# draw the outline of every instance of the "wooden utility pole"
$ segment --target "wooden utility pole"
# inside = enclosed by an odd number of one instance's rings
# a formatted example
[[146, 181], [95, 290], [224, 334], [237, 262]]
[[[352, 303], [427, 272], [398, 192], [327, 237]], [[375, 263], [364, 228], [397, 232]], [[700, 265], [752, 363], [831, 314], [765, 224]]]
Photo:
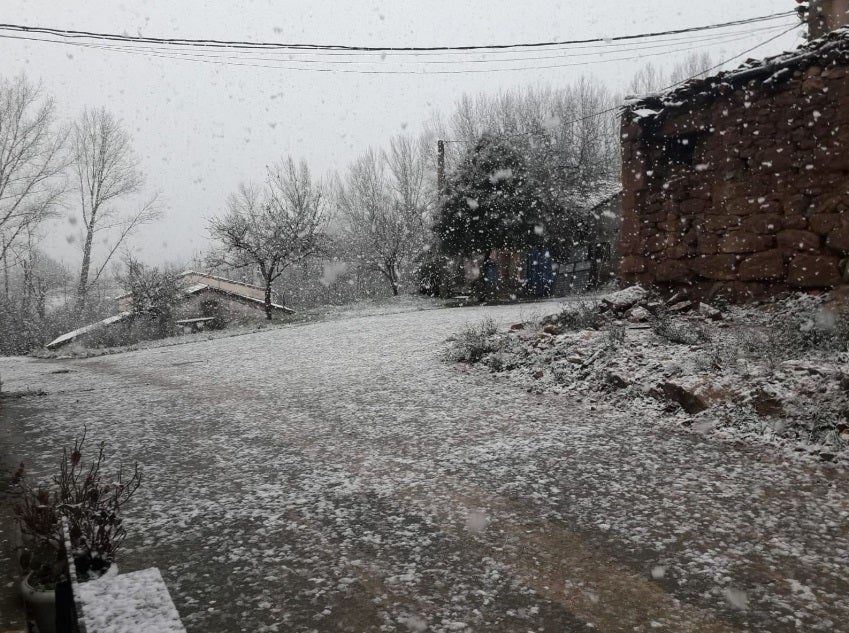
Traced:
[[441, 198], [446, 194], [445, 170], [445, 148], [444, 141], [440, 139], [437, 143], [437, 175], [438, 193]]
[[[445, 145], [444, 140], [440, 139], [437, 142], [437, 187], [439, 214], [441, 215], [445, 201], [446, 191], [445, 168]], [[442, 265], [443, 270], [439, 280], [438, 296], [445, 298], [450, 296], [453, 283], [449, 279], [449, 275], [454, 273], [451, 265], [447, 260]], [[439, 252], [442, 252], [442, 243], [441, 238], [437, 237], [437, 247]]]

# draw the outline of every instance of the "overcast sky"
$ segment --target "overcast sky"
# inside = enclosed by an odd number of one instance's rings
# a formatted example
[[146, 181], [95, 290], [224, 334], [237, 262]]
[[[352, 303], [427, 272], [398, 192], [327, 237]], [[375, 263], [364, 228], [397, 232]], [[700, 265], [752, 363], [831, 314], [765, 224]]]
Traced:
[[[262, 178], [265, 165], [286, 154], [305, 158], [317, 174], [341, 168], [369, 145], [380, 147], [401, 130], [416, 133], [435, 109], [448, 114], [462, 93], [496, 92], [518, 86], [569, 83], [584, 75], [598, 77], [616, 91], [624, 91], [632, 75], [647, 62], [670, 66], [688, 54], [681, 43], [647, 51], [658, 55], [622, 60], [622, 55], [577, 58], [587, 65], [494, 73], [378, 75], [306, 72], [282, 69], [206, 63], [0, 38], [0, 58], [7, 76], [24, 72], [54, 96], [61, 116], [71, 118], [85, 106], [105, 106], [120, 118], [131, 133], [150, 190], [161, 190], [165, 219], [135, 237], [135, 250], [146, 262], [181, 261], [207, 246], [206, 218], [221, 211], [227, 196], [242, 180]], [[586, 0], [388, 1], [267, 1], [137, 0], [122, 3], [109, 0], [2, 0], [0, 22], [147, 36], [391, 46], [467, 45], [606, 37], [703, 25], [792, 10], [795, 0], [713, 0], [704, 3], [681, 0]], [[71, 196], [65, 216], [44, 245], [57, 257], [74, 266], [77, 247], [64, 239], [75, 232], [67, 220], [75, 211]], [[776, 34], [764, 31], [704, 48], [722, 60], [746, 50]], [[763, 57], [799, 45], [797, 31], [764, 46], [749, 56]], [[352, 68], [429, 70], [413, 64], [400, 67], [388, 56], [380, 65]], [[556, 59], [500, 66], [558, 64]], [[469, 63], [438, 68], [481, 68], [486, 64]], [[618, 61], [597, 63], [612, 56]]]

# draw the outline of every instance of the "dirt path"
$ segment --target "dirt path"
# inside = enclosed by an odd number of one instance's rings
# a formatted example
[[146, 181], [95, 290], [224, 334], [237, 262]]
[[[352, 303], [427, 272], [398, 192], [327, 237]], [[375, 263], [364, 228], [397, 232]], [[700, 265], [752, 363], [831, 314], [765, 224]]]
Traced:
[[15, 421], [26, 454], [40, 467], [55, 462], [58, 444], [87, 424], [91, 437], [106, 438], [121, 456], [140, 460], [147, 479], [128, 516], [130, 532], [123, 569], [160, 566], [189, 631], [753, 631], [849, 631], [849, 584], [847, 572], [849, 497], [844, 474], [761, 458], [757, 454], [611, 411], [603, 401], [577, 403], [525, 393], [482, 374], [444, 365], [438, 357], [444, 338], [467, 320], [490, 314], [506, 323], [518, 320], [529, 308], [501, 307], [375, 316], [271, 331], [242, 337], [65, 363], [0, 358], [0, 369], [9, 388], [48, 391]]

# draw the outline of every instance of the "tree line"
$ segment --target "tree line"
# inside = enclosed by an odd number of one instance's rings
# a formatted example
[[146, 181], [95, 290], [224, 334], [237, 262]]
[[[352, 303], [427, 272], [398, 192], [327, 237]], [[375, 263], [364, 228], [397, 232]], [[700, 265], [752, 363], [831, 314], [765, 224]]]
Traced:
[[[264, 285], [267, 316], [274, 300], [301, 307], [420, 290], [436, 291], [464, 257], [479, 256], [485, 261], [495, 249], [539, 248], [558, 256], [593, 241], [594, 219], [586, 215], [585, 198], [619, 178], [618, 106], [623, 97], [590, 78], [572, 84], [511, 90], [494, 95], [464, 96], [449, 115], [434, 114], [419, 135], [397, 135], [383, 148], [366, 148], [343, 172], [316, 178], [305, 162], [286, 155], [253, 180], [240, 184], [206, 225], [213, 245], [182, 265]], [[117, 118], [103, 108], [86, 108], [68, 125], [58, 123], [56, 104], [41, 86], [21, 77], [0, 80], [0, 328], [0, 353], [24, 352], [65, 331], [115, 312], [108, 298], [116, 283], [144, 285], [150, 309], [162, 316], [163, 288], [172, 288], [176, 264], [159, 276], [129, 255], [128, 240], [140, 226], [156, 221], [161, 214], [156, 193], [145, 193], [144, 178], [128, 132]], [[696, 55], [672, 70], [671, 77], [648, 65], [633, 80], [629, 91], [646, 93], [710, 68], [710, 57]], [[70, 271], [53, 260], [38, 245], [64, 214], [74, 234], [67, 238], [79, 248], [79, 267]], [[445, 139], [445, 186], [440, 190], [436, 170], [438, 139]]]
[[[58, 123], [56, 103], [40, 86], [21, 76], [12, 79], [0, 77], [0, 265], [4, 279], [0, 296], [0, 352], [21, 352], [44, 342], [44, 338], [91, 316], [88, 304], [122, 245], [139, 226], [154, 221], [159, 214], [155, 195], [139, 202], [136, 195], [142, 191], [144, 180], [128, 134], [117, 119], [105, 109], [86, 108], [68, 125]], [[69, 241], [78, 241], [81, 266], [74, 271], [64, 269], [39, 247], [51, 221], [67, 210], [69, 223], [80, 234], [69, 236]], [[61, 287], [65, 296], [61, 309], [48, 314], [48, 293]]]

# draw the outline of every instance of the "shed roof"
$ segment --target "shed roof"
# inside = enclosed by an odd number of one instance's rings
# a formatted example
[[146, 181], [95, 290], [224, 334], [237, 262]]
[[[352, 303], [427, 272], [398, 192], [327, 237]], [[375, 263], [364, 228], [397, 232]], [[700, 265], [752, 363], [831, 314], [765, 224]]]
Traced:
[[[185, 296], [198, 294], [206, 291], [220, 294], [251, 304], [264, 305], [264, 300], [238, 293], [229, 291], [219, 287], [202, 284], [195, 284], [183, 290]], [[291, 308], [271, 302], [271, 308], [288, 314], [292, 314], [296, 311]]]

